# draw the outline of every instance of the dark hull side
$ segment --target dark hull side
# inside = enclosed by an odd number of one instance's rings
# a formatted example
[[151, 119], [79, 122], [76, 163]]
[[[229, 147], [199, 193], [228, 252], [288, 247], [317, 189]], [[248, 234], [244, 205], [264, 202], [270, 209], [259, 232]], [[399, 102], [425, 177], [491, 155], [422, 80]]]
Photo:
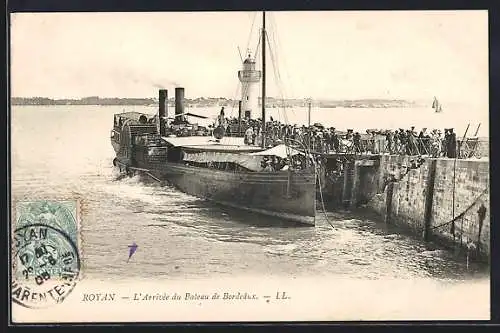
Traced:
[[313, 171], [297, 173], [285, 171], [273, 172], [238, 172], [191, 166], [167, 161], [166, 155], [159, 150], [159, 154], [150, 154], [147, 147], [137, 145], [127, 148], [123, 145], [119, 145], [112, 141], [113, 147], [118, 153], [114, 163], [121, 166], [125, 166], [130, 171], [146, 171], [158, 180], [167, 181], [183, 192], [194, 196], [228, 206], [253, 212], [314, 226], [315, 225], [316, 205], [315, 199], [316, 193], [316, 179]]
[[224, 205], [253, 212], [315, 226], [315, 173], [289, 173], [285, 171], [271, 173], [267, 172], [257, 172], [239, 173], [191, 166], [175, 163], [168, 163], [162, 166], [161, 171], [155, 172], [159, 178], [165, 179], [185, 193]]

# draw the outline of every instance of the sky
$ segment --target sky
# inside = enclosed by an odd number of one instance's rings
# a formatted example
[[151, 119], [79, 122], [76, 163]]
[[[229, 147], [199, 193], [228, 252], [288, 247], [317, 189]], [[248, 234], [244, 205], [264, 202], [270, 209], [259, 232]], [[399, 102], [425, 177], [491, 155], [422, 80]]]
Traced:
[[[173, 88], [180, 85], [186, 89], [186, 97], [215, 97], [240, 98], [237, 71], [241, 69], [239, 50], [256, 49], [262, 14], [253, 12], [187, 12], [183, 13], [17, 13], [11, 15], [11, 97], [25, 97], [78, 98], [88, 96], [115, 97], [156, 97], [159, 86], [170, 90], [168, 95], [173, 96]], [[488, 102], [488, 11], [311, 11], [307, 12], [267, 12], [267, 29], [276, 70], [272, 66], [271, 53], [267, 58], [268, 96], [295, 98], [359, 99], [364, 98], [396, 98], [418, 100], [430, 100], [436, 95], [443, 103], [466, 103], [485, 106]]]

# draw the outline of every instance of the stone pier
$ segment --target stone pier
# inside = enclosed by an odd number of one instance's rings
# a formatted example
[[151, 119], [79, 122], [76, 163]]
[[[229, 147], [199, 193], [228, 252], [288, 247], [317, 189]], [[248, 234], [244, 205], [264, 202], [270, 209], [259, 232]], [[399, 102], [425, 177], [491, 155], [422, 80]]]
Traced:
[[[363, 203], [382, 216], [387, 223], [400, 224], [409, 227], [419, 236], [427, 240], [436, 239], [441, 240], [458, 248], [466, 249], [482, 257], [489, 257], [490, 235], [489, 161], [485, 159], [480, 160], [474, 159], [466, 160], [442, 158], [427, 158], [423, 164], [413, 169], [406, 169], [416, 157], [406, 156], [381, 155], [378, 162], [369, 167], [356, 160], [353, 174], [350, 206], [355, 207]], [[390, 175], [396, 175], [396, 180], [391, 180]]]

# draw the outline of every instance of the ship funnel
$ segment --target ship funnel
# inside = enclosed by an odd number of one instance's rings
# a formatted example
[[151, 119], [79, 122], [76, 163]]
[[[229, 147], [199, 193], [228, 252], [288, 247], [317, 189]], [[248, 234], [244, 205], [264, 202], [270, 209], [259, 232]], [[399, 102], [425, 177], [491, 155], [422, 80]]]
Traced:
[[159, 89], [159, 114], [158, 112], [159, 119], [159, 132], [161, 136], [166, 136], [166, 124], [168, 104], [168, 90], [163, 89]]
[[184, 120], [184, 88], [175, 88], [175, 108], [176, 122], [179, 122]]

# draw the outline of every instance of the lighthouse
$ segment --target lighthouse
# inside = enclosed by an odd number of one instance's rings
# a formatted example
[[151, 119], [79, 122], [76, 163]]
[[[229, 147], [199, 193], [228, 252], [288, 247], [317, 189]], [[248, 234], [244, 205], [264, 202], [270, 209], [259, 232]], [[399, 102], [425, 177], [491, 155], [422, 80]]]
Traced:
[[252, 113], [258, 110], [258, 95], [257, 91], [259, 82], [261, 78], [261, 71], [255, 69], [255, 59], [252, 58], [250, 53], [244, 61], [243, 64], [243, 69], [238, 72], [238, 77], [240, 81], [242, 86], [241, 93], [241, 111], [245, 117], [251, 117]]

